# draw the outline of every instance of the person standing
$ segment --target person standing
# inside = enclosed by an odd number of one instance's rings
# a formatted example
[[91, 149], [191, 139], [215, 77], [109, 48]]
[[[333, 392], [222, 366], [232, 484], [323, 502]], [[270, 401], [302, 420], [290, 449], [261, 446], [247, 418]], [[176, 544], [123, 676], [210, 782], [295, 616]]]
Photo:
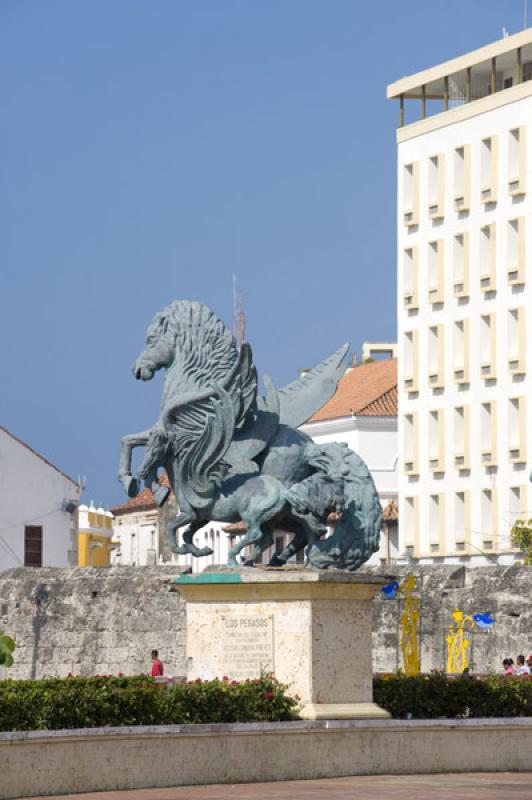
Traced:
[[524, 655], [517, 655], [517, 675], [530, 675], [530, 669], [526, 664]]
[[516, 674], [516, 670], [514, 666], [513, 658], [506, 658], [502, 661], [504, 674], [507, 676]]
[[156, 677], [163, 676], [164, 672], [164, 667], [162, 662], [158, 656], [158, 651], [155, 649], [151, 651], [151, 658], [152, 662], [151, 671], [151, 676]]

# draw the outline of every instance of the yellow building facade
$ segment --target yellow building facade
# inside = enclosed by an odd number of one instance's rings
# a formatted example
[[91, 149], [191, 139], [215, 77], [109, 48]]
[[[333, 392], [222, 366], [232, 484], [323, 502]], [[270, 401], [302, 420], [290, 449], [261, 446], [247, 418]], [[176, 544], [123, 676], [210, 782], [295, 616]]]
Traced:
[[112, 513], [101, 508], [95, 508], [93, 504], [89, 507], [83, 505], [79, 506], [78, 547], [78, 566], [83, 567], [95, 566], [100, 567], [110, 566], [110, 553], [117, 545], [111, 541], [113, 534], [113, 517]]

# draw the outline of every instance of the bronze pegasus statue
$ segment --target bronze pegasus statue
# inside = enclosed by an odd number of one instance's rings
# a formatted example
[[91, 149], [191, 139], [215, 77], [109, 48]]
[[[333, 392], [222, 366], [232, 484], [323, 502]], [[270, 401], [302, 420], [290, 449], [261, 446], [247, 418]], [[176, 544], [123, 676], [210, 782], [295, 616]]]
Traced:
[[[237, 566], [240, 550], [250, 547], [243, 563], [250, 566], [273, 541], [274, 529], [294, 534], [284, 551], [274, 556], [270, 564], [280, 566], [305, 546], [308, 567], [355, 570], [378, 549], [383, 514], [374, 482], [364, 461], [343, 443], [316, 444], [298, 428], [330, 399], [344, 370], [342, 364], [348, 349], [346, 344], [312, 370], [278, 391], [268, 376], [264, 375], [265, 396], [259, 395], [257, 371], [253, 363], [251, 347], [245, 342], [240, 348], [220, 318], [206, 305], [191, 301], [175, 301], [155, 315], [148, 329], [145, 347], [133, 365], [134, 377], [147, 382], [160, 369], [166, 370], [160, 415], [151, 429], [122, 438], [118, 478], [131, 498], [139, 493], [142, 481], [152, 490], [157, 504], [163, 505], [169, 490], [158, 483], [158, 469], [165, 469], [178, 504], [178, 514], [168, 527], [169, 546], [173, 552], [201, 556], [211, 554], [210, 548], [198, 548], [192, 540], [196, 531], [212, 520], [234, 523], [243, 520], [247, 531], [230, 550], [228, 565]], [[137, 476], [132, 475], [132, 450], [143, 445], [144, 457]], [[338, 519], [330, 536], [326, 521], [333, 511]], [[177, 529], [187, 525], [178, 546]]]

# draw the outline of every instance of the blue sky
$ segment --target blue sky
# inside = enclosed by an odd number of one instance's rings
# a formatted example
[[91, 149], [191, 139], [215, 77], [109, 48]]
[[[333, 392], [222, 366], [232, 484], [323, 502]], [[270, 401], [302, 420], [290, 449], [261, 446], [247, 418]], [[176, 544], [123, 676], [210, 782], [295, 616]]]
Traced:
[[145, 329], [153, 314], [173, 298], [198, 299], [210, 305], [230, 324], [232, 315], [231, 276], [235, 271], [246, 300], [247, 332], [260, 373], [268, 372], [280, 386], [294, 378], [296, 369], [316, 363], [348, 339], [357, 351], [362, 341], [395, 339], [395, 135], [398, 107], [385, 99], [386, 83], [500, 38], [503, 25], [513, 34], [523, 27], [522, 0], [383, 0], [379, 4], [339, 0], [143, 0], [0, 0], [0, 261], [2, 269], [0, 422], [73, 476], [87, 475], [87, 499], [110, 505], [123, 499], [115, 477], [120, 436], [149, 426], [157, 417], [162, 377], [147, 385], [134, 382], [129, 367], [142, 347]]

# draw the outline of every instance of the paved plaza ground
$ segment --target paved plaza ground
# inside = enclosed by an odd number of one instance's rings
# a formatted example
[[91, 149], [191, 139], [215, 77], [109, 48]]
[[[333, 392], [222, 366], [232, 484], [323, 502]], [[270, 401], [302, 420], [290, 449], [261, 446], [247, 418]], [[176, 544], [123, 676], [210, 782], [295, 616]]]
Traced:
[[[363, 776], [333, 779], [249, 784], [233, 784], [95, 793], [46, 798], [46, 800], [226, 800], [285, 800], [369, 800], [481, 800], [532, 800], [532, 772], [524, 773], [463, 773], [448, 775], [423, 775]], [[44, 800], [44, 798], [31, 798], [31, 800]]]

